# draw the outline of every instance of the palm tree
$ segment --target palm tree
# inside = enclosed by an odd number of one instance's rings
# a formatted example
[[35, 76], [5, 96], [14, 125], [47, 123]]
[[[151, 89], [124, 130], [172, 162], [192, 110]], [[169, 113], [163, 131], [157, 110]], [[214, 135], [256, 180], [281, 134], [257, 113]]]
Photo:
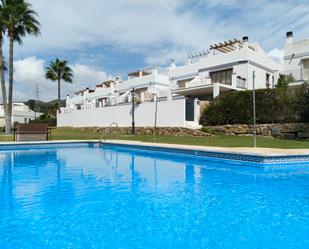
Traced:
[[[5, 73], [6, 67], [3, 54], [3, 46], [2, 48], [3, 42], [5, 40], [3, 40], [5, 33], [5, 27], [3, 21], [3, 9], [1, 4], [0, 7], [0, 78], [1, 82], [2, 98], [3, 105], [4, 111], [4, 115], [7, 120], [8, 114], [8, 107], [5, 81]], [[9, 133], [9, 128], [6, 128], [6, 132], [8, 130]]]
[[40, 25], [37, 19], [37, 14], [32, 8], [31, 4], [24, 0], [1, 0], [3, 24], [7, 32], [9, 39], [9, 83], [8, 102], [8, 106], [6, 122], [6, 129], [10, 129], [11, 125], [12, 107], [13, 94], [14, 70], [14, 43], [22, 44], [22, 38], [29, 34], [32, 35], [39, 35], [40, 31], [39, 27]]
[[61, 80], [71, 83], [73, 82], [73, 73], [72, 69], [68, 66], [68, 62], [65, 60], [59, 60], [58, 57], [55, 61], [51, 61], [49, 66], [46, 68], [46, 72], [45, 77], [50, 80], [53, 81], [57, 81], [58, 85], [58, 100], [60, 103], [61, 97]]

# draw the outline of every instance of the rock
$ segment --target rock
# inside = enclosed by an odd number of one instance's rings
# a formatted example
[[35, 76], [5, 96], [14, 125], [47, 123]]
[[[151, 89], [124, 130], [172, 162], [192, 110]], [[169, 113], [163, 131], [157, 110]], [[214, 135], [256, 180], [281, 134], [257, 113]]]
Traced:
[[271, 135], [274, 137], [280, 137], [281, 135], [280, 129], [276, 127], [272, 127], [271, 130]]
[[286, 139], [295, 139], [296, 137], [295, 133], [281, 133], [281, 138]]
[[298, 132], [302, 131], [303, 127], [302, 124], [298, 123], [288, 123], [286, 124], [279, 124], [278, 126], [281, 132], [284, 133], [291, 133]]
[[297, 135], [300, 139], [301, 138], [309, 139], [309, 131], [307, 132], [298, 132]]
[[269, 136], [270, 133], [269, 132], [270, 129], [266, 126], [262, 126], [260, 129], [260, 133], [259, 134], [263, 136]]
[[231, 127], [230, 129], [232, 133], [239, 134], [244, 134], [248, 132], [248, 126], [246, 125], [239, 125], [235, 127]]

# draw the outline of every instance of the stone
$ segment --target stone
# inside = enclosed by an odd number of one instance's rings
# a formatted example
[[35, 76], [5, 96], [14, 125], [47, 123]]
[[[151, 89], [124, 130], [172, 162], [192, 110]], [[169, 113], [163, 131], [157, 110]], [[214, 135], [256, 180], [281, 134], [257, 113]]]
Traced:
[[271, 130], [271, 135], [274, 137], [280, 137], [281, 135], [280, 129], [276, 127], [272, 127]]
[[246, 125], [239, 125], [235, 127], [231, 127], [230, 130], [232, 133], [239, 134], [244, 134], [248, 132], [248, 126]]
[[302, 138], [309, 139], [309, 131], [307, 132], [299, 132], [297, 133], [297, 137]]
[[286, 124], [279, 124], [278, 126], [281, 132], [284, 133], [291, 133], [303, 131], [302, 130], [303, 127], [302, 124], [298, 123], [288, 123]]
[[266, 126], [262, 126], [261, 128], [260, 126], [260, 133], [259, 134], [263, 136], [270, 136], [268, 135], [272, 133], [269, 133], [269, 131], [270, 129]]
[[281, 133], [281, 138], [286, 139], [295, 139], [296, 137], [295, 133]]

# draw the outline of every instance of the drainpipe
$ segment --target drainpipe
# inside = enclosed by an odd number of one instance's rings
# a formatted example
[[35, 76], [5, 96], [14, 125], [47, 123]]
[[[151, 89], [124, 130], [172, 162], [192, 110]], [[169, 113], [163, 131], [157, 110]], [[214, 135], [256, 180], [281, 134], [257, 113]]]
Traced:
[[156, 137], [157, 121], [157, 112], [158, 100], [158, 96], [155, 92], [154, 94], [156, 99], [155, 102], [155, 116], [154, 129], [154, 133], [153, 142], [156, 143]]

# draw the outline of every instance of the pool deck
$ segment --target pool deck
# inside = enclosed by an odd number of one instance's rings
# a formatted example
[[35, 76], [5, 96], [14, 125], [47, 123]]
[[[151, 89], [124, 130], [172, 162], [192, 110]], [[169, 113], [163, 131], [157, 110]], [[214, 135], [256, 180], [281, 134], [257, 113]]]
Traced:
[[137, 141], [123, 140], [107, 140], [103, 142], [111, 144], [128, 145], [155, 147], [173, 149], [194, 150], [210, 152], [234, 153], [247, 155], [264, 156], [292, 156], [305, 155], [309, 155], [309, 149], [286, 149], [264, 148], [260, 148], [238, 147], [219, 147], [205, 146], [183, 145], [177, 144], [155, 143], [141, 142]]
[[[137, 146], [154, 147], [172, 149], [189, 150], [209, 152], [233, 153], [238, 154], [260, 156], [266, 157], [279, 156], [309, 156], [309, 149], [288, 149], [266, 148], [240, 147], [220, 147], [204, 146], [184, 145], [178, 144], [156, 143], [142, 142], [138, 141], [124, 140], [105, 140], [103, 143], [119, 145], [123, 145], [130, 146], [128, 145]], [[37, 144], [50, 144], [65, 143], [96, 142], [101, 142], [98, 140], [56, 140], [52, 141], [47, 141], [25, 142], [0, 142], [0, 145], [14, 145]]]
[[197, 146], [176, 144], [154, 143], [136, 141], [126, 140], [107, 140], [103, 141], [95, 140], [61, 140], [57, 141], [27, 142], [20, 142], [0, 143], [0, 149], [12, 149], [12, 147], [19, 148], [25, 148], [41, 147], [45, 145], [61, 146], [72, 147], [80, 143], [88, 143], [100, 145], [104, 147], [109, 147], [109, 146], [132, 149], [139, 149], [151, 151], [160, 151], [187, 155], [230, 160], [262, 164], [291, 163], [309, 163], [309, 149], [285, 149], [263, 148], [235, 147], [231, 148], [225, 147]]

